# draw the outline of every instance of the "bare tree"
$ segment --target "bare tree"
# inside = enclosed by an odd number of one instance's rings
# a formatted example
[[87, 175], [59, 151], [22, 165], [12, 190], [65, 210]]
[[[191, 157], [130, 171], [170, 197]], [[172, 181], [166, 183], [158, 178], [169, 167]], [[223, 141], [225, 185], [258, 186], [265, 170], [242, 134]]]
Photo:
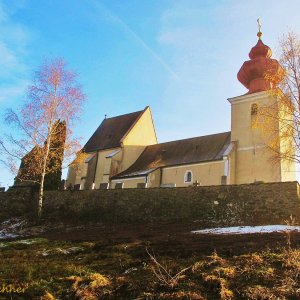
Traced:
[[[17, 180], [23, 182], [34, 182], [39, 185], [38, 206], [38, 216], [41, 217], [43, 201], [45, 180], [48, 174], [52, 174], [60, 171], [63, 158], [66, 162], [79, 148], [79, 144], [77, 140], [72, 137], [72, 128], [80, 113], [85, 96], [82, 92], [81, 87], [77, 82], [77, 75], [68, 69], [64, 60], [60, 58], [56, 58], [50, 61], [45, 61], [34, 74], [33, 83], [29, 86], [26, 99], [21, 107], [19, 111], [8, 110], [5, 117], [5, 121], [12, 129], [17, 129], [18, 135], [12, 134], [6, 135], [6, 139], [0, 140], [2, 158], [2, 162], [6, 164], [13, 173], [17, 175]], [[20, 169], [18, 172], [18, 166], [22, 160]]]
[[284, 159], [291, 162], [300, 162], [300, 41], [296, 34], [290, 32], [280, 38], [279, 45], [280, 55], [279, 62], [282, 68], [278, 72], [274, 72], [271, 65], [265, 75], [265, 79], [272, 83], [272, 88], [269, 90], [270, 98], [274, 100], [267, 105], [259, 107], [257, 116], [253, 121], [253, 126], [261, 129], [267, 147], [272, 150], [274, 159]]

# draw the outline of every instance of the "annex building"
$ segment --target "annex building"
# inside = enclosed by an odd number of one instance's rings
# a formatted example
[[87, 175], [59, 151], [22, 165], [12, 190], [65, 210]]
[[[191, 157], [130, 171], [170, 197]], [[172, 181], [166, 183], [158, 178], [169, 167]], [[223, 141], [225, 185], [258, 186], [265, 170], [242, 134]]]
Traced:
[[[77, 164], [70, 165], [67, 178], [67, 186], [75, 186], [80, 189], [133, 188], [172, 187], [184, 187], [192, 185], [218, 185], [252, 183], [259, 181], [268, 182], [295, 181], [295, 164], [282, 159], [272, 160], [273, 153], [265, 144], [260, 131], [252, 126], [253, 120], [256, 116], [258, 107], [272, 103], [276, 103], [277, 99], [269, 91], [273, 84], [265, 78], [265, 73], [271, 64], [273, 72], [278, 72], [282, 69], [277, 60], [271, 58], [271, 49], [263, 43], [259, 31], [257, 44], [252, 48], [249, 54], [250, 60], [244, 62], [237, 75], [238, 80], [249, 90], [246, 94], [228, 99], [231, 106], [231, 131], [163, 143], [158, 143], [150, 107], [147, 107], [143, 110], [111, 118], [104, 119], [100, 125], [84, 146], [86, 157], [84, 161]], [[280, 128], [279, 120], [273, 126]], [[284, 147], [284, 143], [279, 143], [279, 147]]]

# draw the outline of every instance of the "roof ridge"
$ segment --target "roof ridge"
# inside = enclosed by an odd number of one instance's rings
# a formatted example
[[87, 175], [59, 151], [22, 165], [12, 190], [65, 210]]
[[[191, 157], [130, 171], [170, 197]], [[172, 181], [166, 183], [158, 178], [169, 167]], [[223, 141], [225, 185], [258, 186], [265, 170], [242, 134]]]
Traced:
[[232, 132], [230, 131], [225, 131], [227, 132], [223, 132], [214, 134], [205, 135], [203, 136], [199, 136], [188, 138], [182, 139], [169, 141], [167, 142], [159, 143], [151, 145], [146, 146], [148, 147], [151, 146], [160, 145], [176, 142], [191, 140], [193, 139], [200, 138], [208, 137], [213, 136], [224, 134], [228, 134]]
[[137, 111], [125, 114], [119, 115], [112, 117], [107, 118], [102, 121], [104, 121], [110, 119], [119, 118], [117, 117], [122, 117], [130, 115], [139, 113], [139, 114], [143, 112], [145, 110], [139, 110], [141, 111]]

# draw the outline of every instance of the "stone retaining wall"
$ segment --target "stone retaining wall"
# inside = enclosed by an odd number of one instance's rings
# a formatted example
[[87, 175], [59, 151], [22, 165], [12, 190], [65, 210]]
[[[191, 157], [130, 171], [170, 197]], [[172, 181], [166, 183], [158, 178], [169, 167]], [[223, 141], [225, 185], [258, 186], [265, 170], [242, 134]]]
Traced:
[[[283, 183], [268, 183], [220, 186], [173, 188], [134, 189], [114, 190], [57, 191], [49, 191], [45, 192], [44, 208], [43, 213], [45, 218], [58, 219], [69, 219], [83, 221], [122, 223], [165, 222], [196, 222], [202, 227], [246, 225], [284, 224], [291, 214], [300, 222], [300, 209], [299, 186], [297, 182], [287, 182]], [[23, 190], [23, 192], [9, 191], [0, 196], [0, 202], [4, 206], [10, 206], [9, 213], [31, 212], [35, 211], [32, 206], [34, 199], [31, 192]]]

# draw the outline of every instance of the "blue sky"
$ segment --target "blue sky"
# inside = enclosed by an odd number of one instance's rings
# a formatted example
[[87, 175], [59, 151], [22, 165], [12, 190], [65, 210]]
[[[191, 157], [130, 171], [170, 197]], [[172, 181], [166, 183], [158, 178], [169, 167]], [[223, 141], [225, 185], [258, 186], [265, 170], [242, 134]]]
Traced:
[[[240, 0], [87, 0], [71, 0], [10, 0], [0, 2], [0, 110], [1, 114], [7, 107], [17, 108], [23, 99], [25, 89], [32, 77], [32, 73], [45, 57], [62, 56], [69, 63], [69, 67], [77, 72], [87, 98], [81, 120], [77, 125], [75, 131], [77, 135], [82, 137], [82, 144], [86, 141], [98, 126], [106, 113], [110, 117], [143, 109], [147, 105], [151, 106], [159, 142], [226, 131], [230, 130], [230, 107], [227, 98], [244, 94], [247, 90], [236, 80], [236, 75], [243, 62], [248, 59], [248, 53], [257, 40], [256, 34], [257, 30], [256, 18], [261, 17], [262, 23], [263, 41], [272, 48], [275, 58], [278, 38], [290, 29], [300, 34], [300, 4], [298, 0], [273, 1], [254, 0], [250, 1]], [[6, 186], [12, 183], [12, 177], [1, 165], [0, 184]]]

